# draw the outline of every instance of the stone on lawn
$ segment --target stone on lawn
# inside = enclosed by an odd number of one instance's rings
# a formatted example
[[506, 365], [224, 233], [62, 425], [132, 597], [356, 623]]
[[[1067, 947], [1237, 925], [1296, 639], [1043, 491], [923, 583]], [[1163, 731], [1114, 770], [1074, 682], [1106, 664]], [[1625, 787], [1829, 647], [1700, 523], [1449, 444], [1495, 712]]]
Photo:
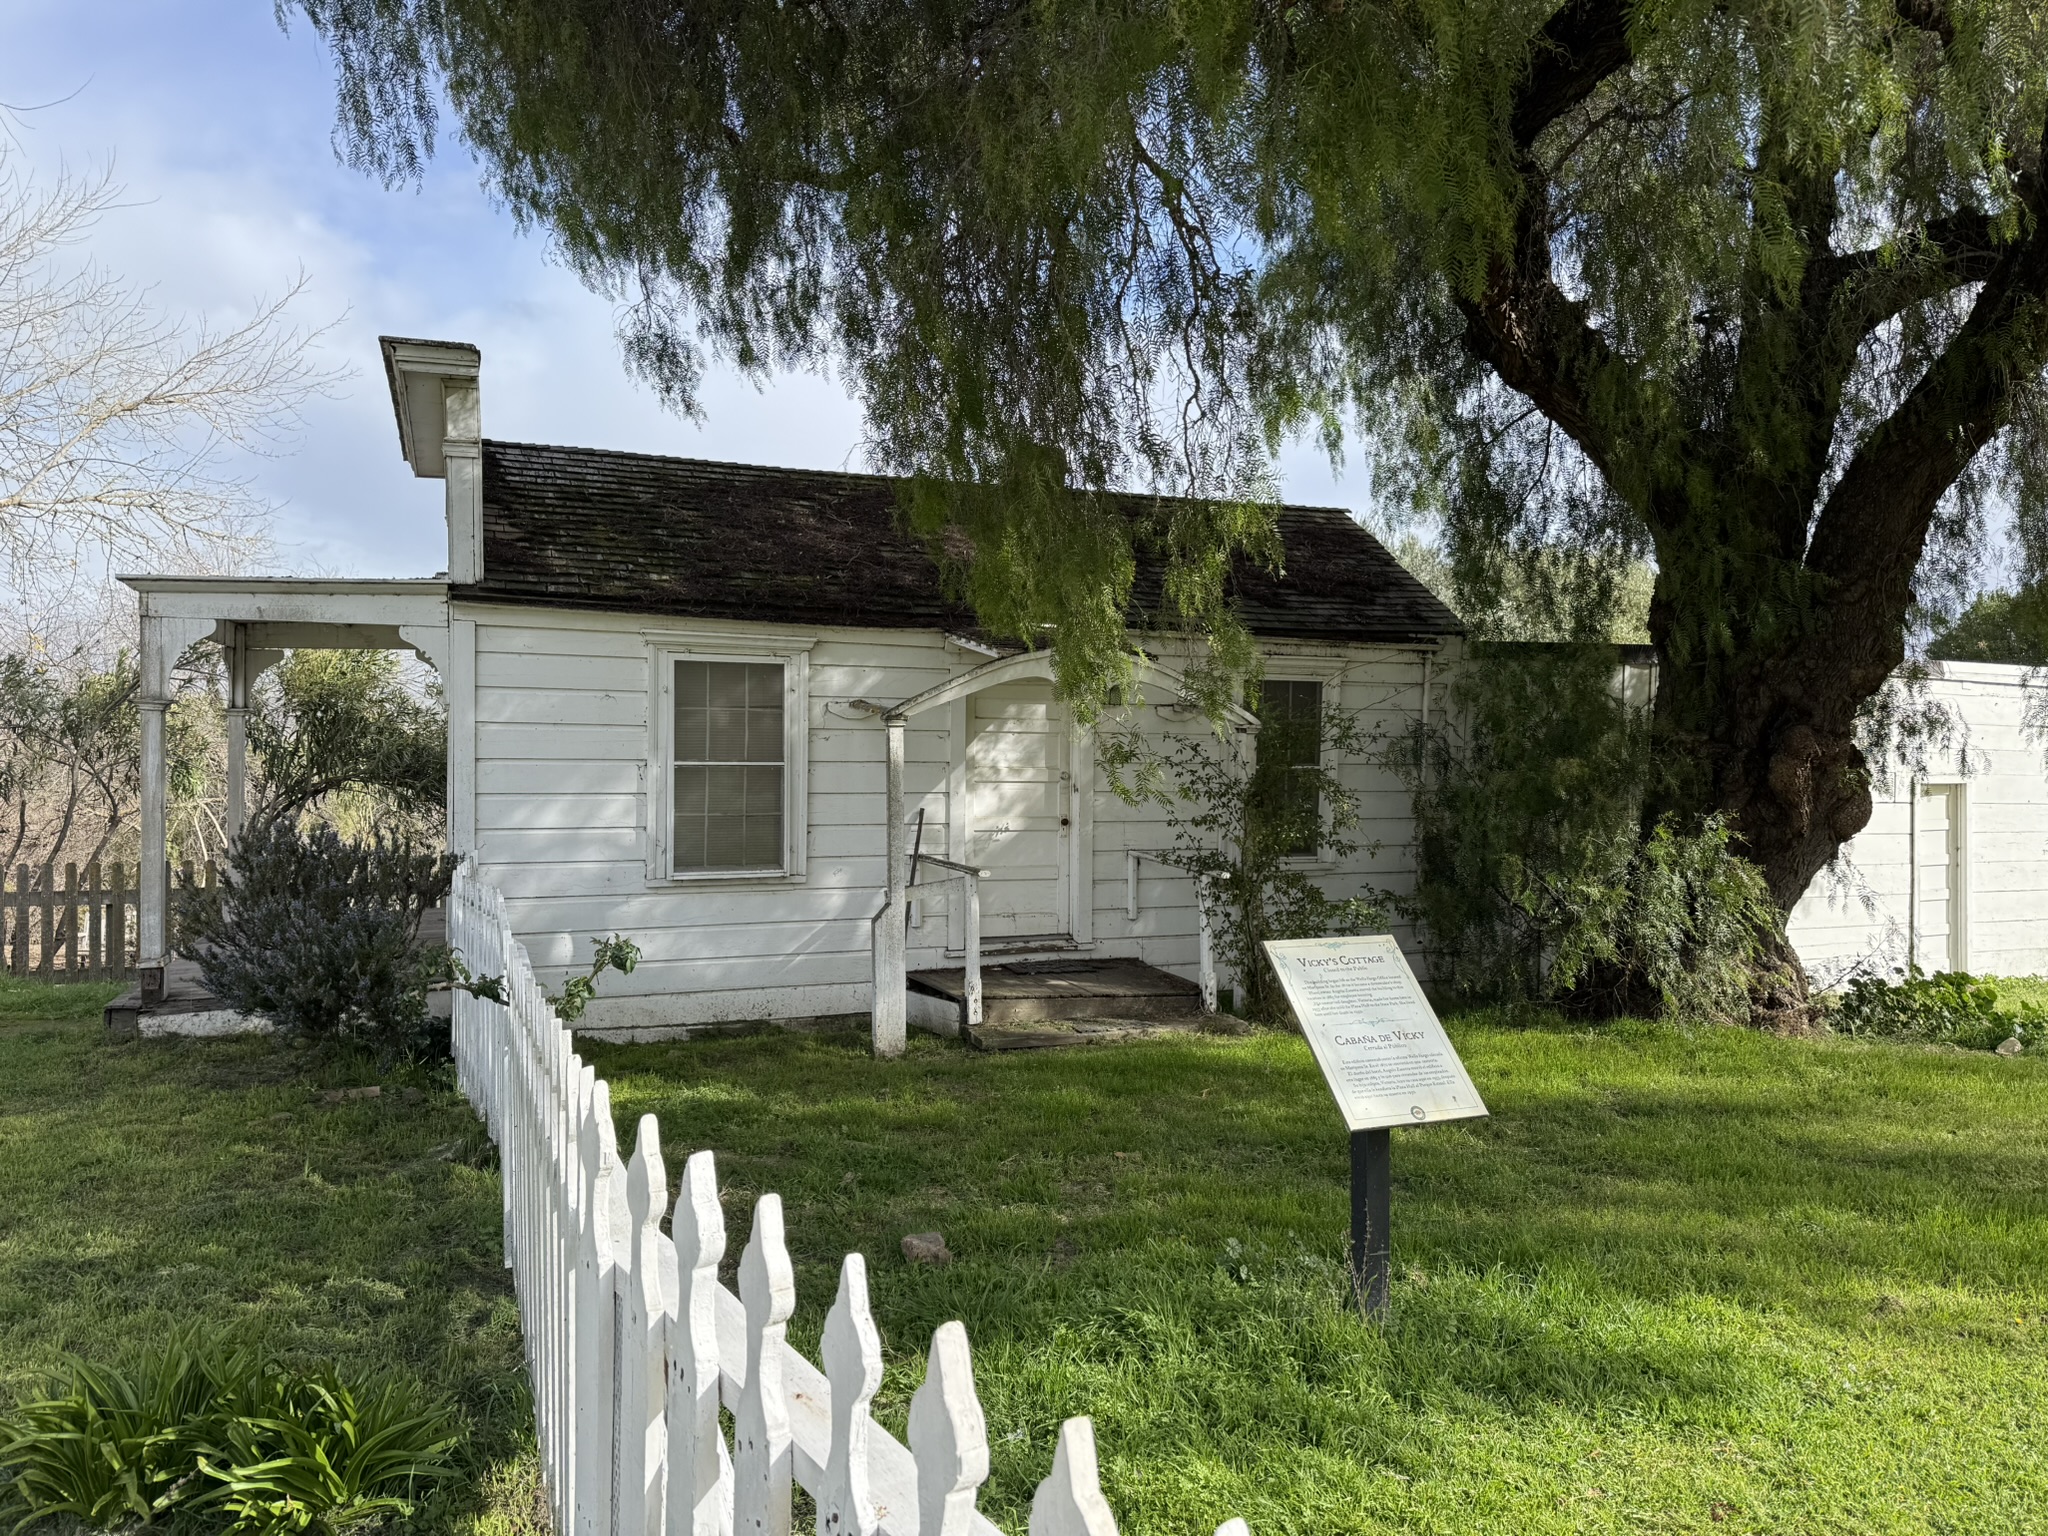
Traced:
[[321, 1096], [324, 1103], [331, 1104], [338, 1104], [351, 1101], [376, 1099], [381, 1096], [381, 1086], [372, 1085], [365, 1087], [344, 1088], [326, 1091]]
[[941, 1233], [935, 1232], [907, 1234], [901, 1241], [901, 1248], [906, 1260], [914, 1264], [945, 1266], [952, 1262], [953, 1256], [948, 1249]]
[[1996, 1054], [2009, 1057], [2020, 1054], [2024, 1048], [2023, 1043], [2019, 1037], [2015, 1036], [2007, 1039], [1995, 1047]]

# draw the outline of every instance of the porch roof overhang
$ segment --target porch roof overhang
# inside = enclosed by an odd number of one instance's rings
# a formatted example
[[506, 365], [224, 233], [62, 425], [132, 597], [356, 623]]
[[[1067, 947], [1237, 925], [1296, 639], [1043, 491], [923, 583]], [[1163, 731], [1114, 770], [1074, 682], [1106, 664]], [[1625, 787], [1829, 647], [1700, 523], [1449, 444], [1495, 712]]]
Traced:
[[[1054, 651], [1047, 649], [999, 657], [949, 679], [893, 706], [867, 706], [890, 724], [901, 724], [913, 717], [985, 689], [1027, 679], [1053, 680]], [[1132, 658], [1140, 685], [1170, 691], [1175, 699], [1187, 698], [1189, 691], [1184, 675], [1140, 653]], [[1257, 730], [1257, 717], [1240, 705], [1228, 704], [1223, 713], [1228, 724], [1240, 730]]]
[[117, 579], [138, 594], [146, 639], [152, 630], [163, 636], [164, 666], [170, 666], [189, 644], [210, 638], [225, 645], [235, 640], [252, 652], [299, 648], [344, 649], [413, 649], [442, 669], [448, 623], [447, 581], [442, 578], [357, 579], [274, 577], [123, 575]]

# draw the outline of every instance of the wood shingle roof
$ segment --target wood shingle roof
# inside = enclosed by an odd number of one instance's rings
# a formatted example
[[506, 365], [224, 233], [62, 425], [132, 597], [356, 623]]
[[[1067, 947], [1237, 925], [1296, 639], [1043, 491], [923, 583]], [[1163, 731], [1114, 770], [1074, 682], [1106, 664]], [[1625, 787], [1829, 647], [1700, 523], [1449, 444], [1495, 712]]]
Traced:
[[[483, 580], [455, 594], [494, 602], [768, 622], [972, 631], [974, 615], [943, 590], [940, 572], [921, 540], [903, 527], [896, 482], [881, 476], [783, 469], [630, 453], [488, 441], [483, 444]], [[1283, 507], [1278, 518], [1286, 557], [1283, 576], [1246, 568], [1233, 577], [1234, 596], [1253, 633], [1278, 639], [1394, 642], [1426, 640], [1463, 631], [1456, 617], [1347, 513], [1339, 509]], [[1141, 553], [1131, 622], [1141, 630], [1159, 594], [1159, 565]]]

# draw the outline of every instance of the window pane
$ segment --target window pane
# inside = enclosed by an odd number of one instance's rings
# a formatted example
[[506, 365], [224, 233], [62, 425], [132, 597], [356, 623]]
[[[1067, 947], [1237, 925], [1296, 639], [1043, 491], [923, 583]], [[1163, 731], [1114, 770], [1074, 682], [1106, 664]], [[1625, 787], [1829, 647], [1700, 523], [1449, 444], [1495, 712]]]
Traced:
[[782, 768], [756, 766], [745, 769], [746, 781], [744, 811], [750, 816], [773, 816], [779, 819], [782, 806]]
[[704, 755], [707, 760], [715, 762], [742, 762], [748, 760], [746, 726], [749, 712], [744, 708], [715, 705], [709, 709], [708, 743]]
[[784, 863], [784, 669], [780, 664], [679, 661], [675, 670], [674, 867], [677, 871], [700, 870], [781, 869]]
[[708, 769], [700, 766], [678, 766], [675, 775], [676, 794], [674, 807], [679, 815], [702, 816], [708, 808]]
[[747, 867], [744, 855], [744, 836], [745, 818], [740, 816], [713, 815], [706, 818], [708, 869], [734, 869]]
[[773, 815], [749, 816], [744, 820], [746, 825], [744, 859], [747, 868], [780, 867], [783, 856], [782, 824], [779, 811]]

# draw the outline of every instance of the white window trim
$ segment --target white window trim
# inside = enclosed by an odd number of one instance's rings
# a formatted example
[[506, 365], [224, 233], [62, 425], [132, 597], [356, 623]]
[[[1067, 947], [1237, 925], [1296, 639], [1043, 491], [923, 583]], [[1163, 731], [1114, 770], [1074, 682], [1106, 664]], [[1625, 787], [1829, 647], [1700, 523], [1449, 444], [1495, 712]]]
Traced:
[[[805, 878], [808, 842], [808, 653], [815, 641], [809, 637], [708, 635], [650, 637], [650, 738], [647, 783], [647, 873], [650, 884], [667, 887], [756, 883], [795, 883]], [[720, 871], [676, 871], [672, 866], [674, 755], [674, 677], [677, 662], [698, 661], [781, 665], [784, 672], [784, 851], [782, 868]]]

